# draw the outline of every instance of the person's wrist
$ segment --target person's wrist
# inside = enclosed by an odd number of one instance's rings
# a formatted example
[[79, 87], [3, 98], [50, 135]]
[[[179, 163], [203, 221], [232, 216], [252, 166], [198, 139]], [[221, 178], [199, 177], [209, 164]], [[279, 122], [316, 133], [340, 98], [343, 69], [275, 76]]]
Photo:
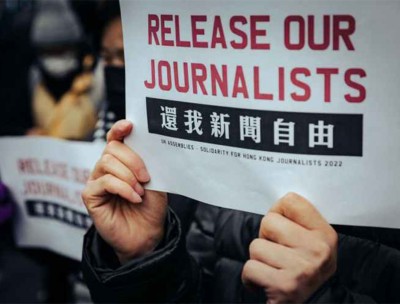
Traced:
[[160, 228], [156, 233], [150, 235], [147, 239], [143, 241], [141, 245], [136, 247], [136, 249], [128, 250], [124, 251], [118, 250], [114, 248], [115, 253], [118, 258], [119, 262], [123, 265], [134, 259], [144, 256], [153, 252], [160, 244], [164, 237], [164, 228]]

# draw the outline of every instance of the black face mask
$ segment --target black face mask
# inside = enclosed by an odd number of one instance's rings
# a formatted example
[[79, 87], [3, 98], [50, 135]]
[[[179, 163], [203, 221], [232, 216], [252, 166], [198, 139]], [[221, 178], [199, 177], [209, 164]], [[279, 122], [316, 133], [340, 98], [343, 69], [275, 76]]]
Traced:
[[105, 76], [105, 80], [107, 99], [108, 102], [106, 111], [111, 112], [115, 114], [115, 122], [121, 119], [125, 119], [125, 67], [114, 67], [108, 66], [104, 68]]
[[[83, 71], [82, 59], [82, 55], [78, 46], [78, 49], [65, 50], [64, 52], [58, 55], [50, 55], [49, 53], [38, 51], [37, 56], [37, 65], [41, 73], [42, 79], [46, 88], [55, 99], [57, 103], [63, 95], [70, 89], [76, 76]], [[58, 60], [63, 59], [62, 63], [65, 68], [60, 71], [60, 61], [54, 68], [54, 57], [58, 58]], [[49, 64], [50, 57], [53, 64]]]
[[61, 78], [56, 78], [54, 77], [46, 71], [43, 67], [39, 66], [39, 68], [41, 72], [42, 79], [45, 86], [51, 95], [55, 98], [56, 102], [58, 102], [63, 95], [71, 88], [73, 81], [78, 74], [80, 70], [76, 70], [72, 71], [66, 75]]

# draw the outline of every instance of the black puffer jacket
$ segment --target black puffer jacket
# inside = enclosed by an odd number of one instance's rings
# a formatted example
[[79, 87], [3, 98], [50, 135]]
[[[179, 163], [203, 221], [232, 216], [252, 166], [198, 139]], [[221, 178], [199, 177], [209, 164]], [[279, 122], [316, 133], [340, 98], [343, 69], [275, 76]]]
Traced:
[[[166, 236], [164, 240], [153, 253], [121, 266], [111, 248], [104, 242], [92, 227], [85, 237], [83, 256], [83, 268], [85, 277], [95, 302], [216, 302], [235, 303], [266, 302], [264, 291], [249, 291], [242, 286], [240, 278], [243, 265], [248, 258], [249, 243], [257, 236], [261, 217], [257, 215], [214, 207], [192, 201], [186, 198], [170, 195], [170, 208], [166, 224]], [[308, 302], [339, 303], [358, 303], [389, 302], [400, 303], [400, 251], [369, 240], [339, 234], [338, 269], [336, 275], [327, 282], [310, 298]]]

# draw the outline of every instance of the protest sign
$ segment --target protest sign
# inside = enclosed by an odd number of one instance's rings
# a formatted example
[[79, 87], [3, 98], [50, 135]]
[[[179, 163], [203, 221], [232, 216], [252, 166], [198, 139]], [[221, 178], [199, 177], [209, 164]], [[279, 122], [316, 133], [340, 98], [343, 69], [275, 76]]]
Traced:
[[214, 0], [137, 0], [121, 1], [126, 61], [127, 118], [135, 123], [135, 134], [126, 140], [144, 159], [152, 178], [149, 188], [182, 194], [210, 204], [262, 214], [280, 197], [291, 190], [309, 198], [331, 223], [400, 228], [398, 194], [400, 142], [398, 133], [400, 125], [399, 79], [400, 63], [398, 59], [400, 1], [309, 1], [269, 0], [260, 1]]
[[92, 170], [96, 161], [100, 156], [104, 145], [100, 144], [65, 141], [51, 138], [25, 137], [13, 138], [0, 138], [0, 171], [1, 179], [9, 188], [17, 205], [17, 213], [15, 225], [15, 233], [16, 241], [19, 246], [28, 247], [46, 248], [73, 259], [81, 260], [83, 236], [91, 222], [81, 198], [81, 193]]

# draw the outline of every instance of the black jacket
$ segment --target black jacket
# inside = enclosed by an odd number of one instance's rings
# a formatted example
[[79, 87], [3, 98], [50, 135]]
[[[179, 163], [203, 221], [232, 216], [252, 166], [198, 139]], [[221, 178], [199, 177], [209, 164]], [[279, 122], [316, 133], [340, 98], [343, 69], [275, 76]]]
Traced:
[[[106, 244], [92, 227], [85, 237], [83, 253], [83, 271], [94, 302], [223, 302], [228, 303], [243, 302], [266, 302], [264, 291], [249, 291], [242, 286], [240, 278], [243, 265], [249, 257], [248, 252], [249, 244], [258, 234], [261, 216], [248, 213], [218, 208], [195, 202], [183, 197], [171, 195], [169, 212], [166, 223], [166, 237], [153, 253], [121, 266], [112, 249]], [[327, 282], [310, 298], [308, 302], [335, 303], [358, 303], [389, 302], [400, 303], [400, 251], [373, 241], [339, 234], [338, 269], [335, 275]]]

